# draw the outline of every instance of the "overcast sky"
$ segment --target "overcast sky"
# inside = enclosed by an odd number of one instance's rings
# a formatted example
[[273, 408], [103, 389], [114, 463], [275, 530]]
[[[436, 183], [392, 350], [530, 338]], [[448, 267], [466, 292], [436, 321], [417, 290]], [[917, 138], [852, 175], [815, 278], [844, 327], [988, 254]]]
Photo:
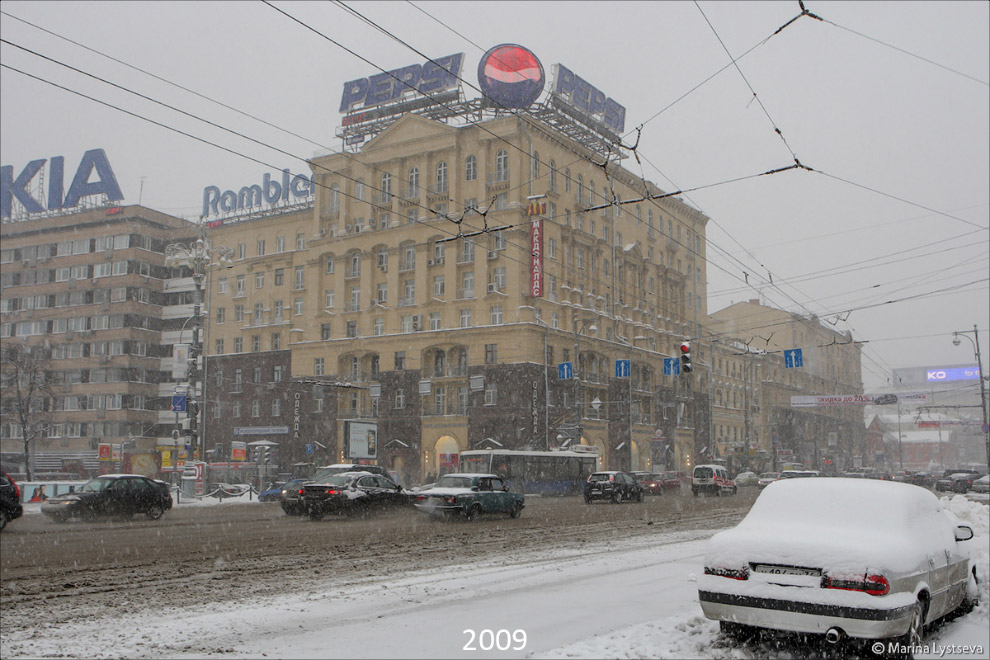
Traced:
[[[353, 2], [349, 6], [431, 58], [464, 51], [463, 79], [475, 87], [481, 51], [500, 43], [519, 43], [534, 51], [549, 74], [553, 63], [563, 64], [626, 107], [626, 132], [642, 124], [641, 166], [629, 157], [624, 165], [667, 190], [692, 190], [684, 199], [708, 215], [709, 311], [753, 297], [790, 311], [815, 314], [864, 343], [864, 381], [868, 390], [885, 384], [890, 368], [974, 363], [971, 343], [953, 347], [951, 333], [978, 325], [986, 370], [990, 342], [988, 188], [990, 161], [990, 4], [983, 2], [808, 2], [806, 14], [775, 35], [776, 30], [801, 13], [797, 2], [492, 2]], [[86, 149], [104, 148], [128, 202], [191, 218], [199, 215], [205, 186], [236, 190], [282, 168], [308, 172], [304, 160], [319, 150], [340, 148], [338, 107], [344, 82], [418, 62], [423, 58], [332, 2], [274, 3], [282, 10], [374, 63], [370, 65], [262, 2], [2, 2], [1, 38], [257, 139], [297, 158], [266, 148], [98, 82], [4, 43], [1, 62], [256, 159], [265, 166], [4, 68], [0, 72], [0, 160], [18, 174], [30, 160], [62, 155], [68, 180]], [[231, 107], [225, 108], [123, 65], [120, 61]], [[794, 164], [794, 155], [808, 168], [759, 177], [753, 175]], [[232, 107], [291, 132], [294, 136], [239, 114]], [[479, 95], [465, 84], [467, 98]]]

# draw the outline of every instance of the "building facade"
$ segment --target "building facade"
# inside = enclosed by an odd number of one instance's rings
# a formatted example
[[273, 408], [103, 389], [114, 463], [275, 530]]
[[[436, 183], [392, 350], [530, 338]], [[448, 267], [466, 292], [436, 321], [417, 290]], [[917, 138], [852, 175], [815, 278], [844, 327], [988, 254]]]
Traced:
[[15, 412], [16, 388], [9, 386], [13, 365], [5, 363], [3, 371], [5, 381], [0, 392], [0, 451], [7, 470], [24, 473], [24, 433], [29, 433], [34, 473], [61, 472], [70, 464], [75, 472], [92, 473], [98, 469], [97, 451], [99, 443], [155, 452], [161, 441], [172, 443], [173, 416], [169, 411], [172, 391], [170, 334], [176, 335], [191, 312], [189, 292], [180, 285], [171, 286], [173, 272], [164, 266], [164, 246], [179, 236], [193, 236], [194, 226], [184, 220], [136, 205], [103, 207], [3, 223], [0, 227], [0, 341], [5, 349], [16, 345], [47, 349], [45, 369], [53, 385], [39, 414], [26, 430]]
[[[678, 379], [663, 376], [662, 362], [686, 338], [699, 335], [706, 315], [705, 215], [675, 199], [645, 199], [662, 191], [618, 166], [598, 167], [584, 147], [535, 120], [510, 117], [459, 127], [407, 114], [353, 154], [338, 153], [312, 161], [315, 195], [313, 208], [224, 223], [210, 232], [212, 241], [236, 249], [234, 268], [220, 273], [208, 293], [207, 444], [270, 431], [283, 467], [298, 462], [335, 462], [354, 458], [347, 432], [363, 421], [377, 426], [377, 461], [413, 479], [450, 467], [464, 450], [481, 447], [544, 448], [576, 443], [597, 446], [609, 468], [638, 469], [689, 464], [710, 442], [711, 406], [698, 387], [704, 374]], [[534, 291], [534, 245], [542, 257], [540, 291]]]

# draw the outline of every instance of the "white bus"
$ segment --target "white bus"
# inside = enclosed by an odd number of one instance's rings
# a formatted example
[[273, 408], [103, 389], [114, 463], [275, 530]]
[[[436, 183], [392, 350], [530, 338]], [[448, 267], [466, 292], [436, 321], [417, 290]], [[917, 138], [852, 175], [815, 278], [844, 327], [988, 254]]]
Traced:
[[523, 451], [498, 449], [490, 450], [467, 450], [460, 455], [458, 471], [462, 473], [492, 473], [504, 478], [513, 492], [546, 495], [576, 495], [581, 493], [588, 476], [600, 470], [600, 459], [597, 448], [580, 445], [575, 449], [548, 451]]

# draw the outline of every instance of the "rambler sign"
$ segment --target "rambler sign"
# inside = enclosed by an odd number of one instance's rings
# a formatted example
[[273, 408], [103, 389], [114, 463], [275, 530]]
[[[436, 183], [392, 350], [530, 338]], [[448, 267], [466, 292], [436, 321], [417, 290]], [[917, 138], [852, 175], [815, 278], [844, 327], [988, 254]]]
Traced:
[[236, 192], [232, 190], [221, 191], [217, 186], [208, 186], [203, 189], [203, 200], [202, 215], [205, 219], [214, 216], [257, 210], [266, 205], [272, 208], [282, 205], [304, 202], [312, 198], [315, 192], [315, 177], [302, 174], [292, 175], [289, 169], [282, 169], [280, 181], [267, 173], [263, 175], [261, 186], [256, 184], [242, 187]]

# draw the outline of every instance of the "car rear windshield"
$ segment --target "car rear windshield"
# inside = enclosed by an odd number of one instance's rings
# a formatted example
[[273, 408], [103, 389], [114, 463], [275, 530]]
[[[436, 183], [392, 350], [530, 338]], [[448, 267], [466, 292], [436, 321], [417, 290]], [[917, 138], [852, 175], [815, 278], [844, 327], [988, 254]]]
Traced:
[[592, 474], [588, 480], [593, 482], [597, 481], [610, 481], [612, 475], [608, 474]]
[[710, 468], [697, 468], [694, 473], [694, 478], [711, 478], [713, 475], [713, 470]]
[[460, 488], [471, 488], [473, 484], [473, 481], [471, 477], [464, 477], [453, 475], [445, 475], [439, 479], [436, 485], [437, 487]]

